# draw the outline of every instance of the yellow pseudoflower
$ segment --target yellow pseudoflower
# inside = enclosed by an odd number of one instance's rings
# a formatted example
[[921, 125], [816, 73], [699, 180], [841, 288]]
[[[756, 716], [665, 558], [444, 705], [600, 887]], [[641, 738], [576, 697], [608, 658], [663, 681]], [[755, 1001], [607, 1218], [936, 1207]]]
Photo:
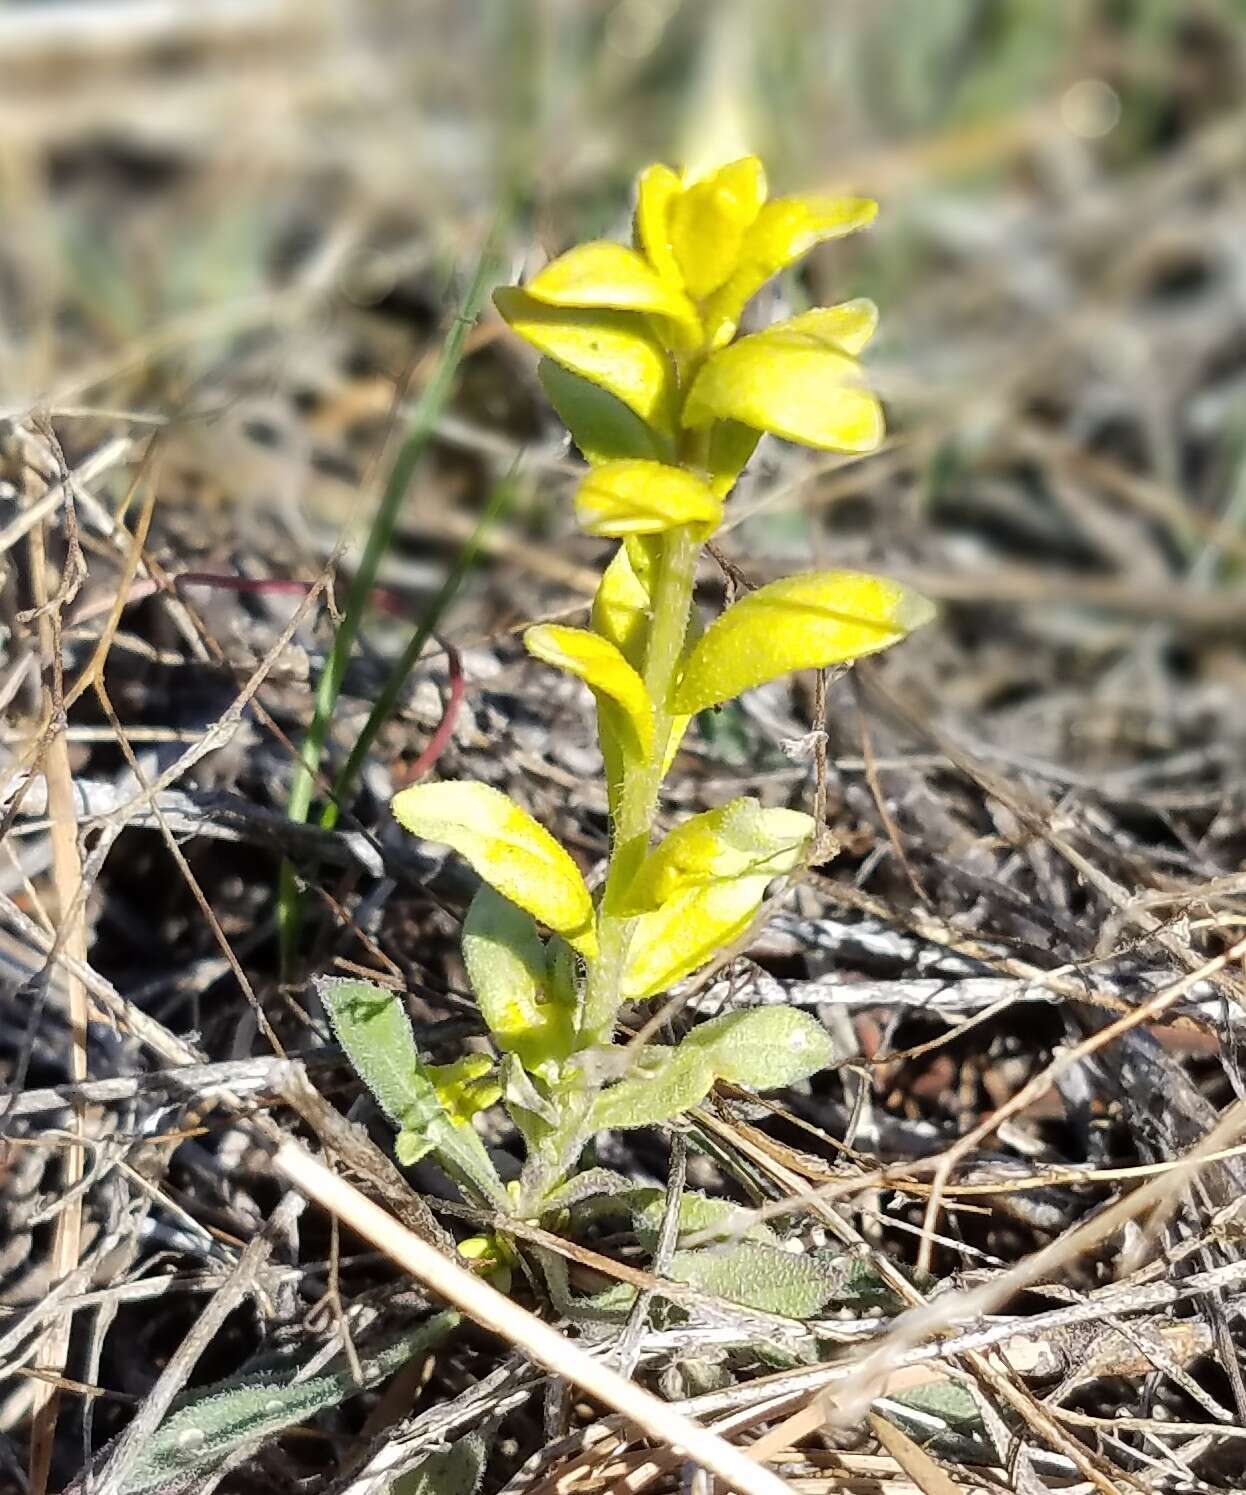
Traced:
[[[660, 163], [642, 172], [638, 185], [633, 248], [602, 240], [575, 247], [546, 266], [524, 287], [497, 291], [495, 303], [512, 328], [544, 354], [546, 391], [591, 465], [645, 462], [656, 475], [661, 464], [680, 463], [695, 432], [702, 473], [715, 499], [725, 497], [763, 431], [824, 450], [858, 452], [876, 448], [884, 434], [881, 409], [865, 382], [856, 358], [877, 320], [868, 301], [817, 310], [733, 343], [745, 306], [767, 281], [821, 242], [866, 226], [877, 206], [865, 199], [807, 195], [769, 199], [763, 164], [750, 155], [690, 181]], [[613, 490], [605, 514], [598, 484], [577, 501], [577, 515], [592, 533], [654, 533], [689, 521], [681, 504], [643, 499], [623, 505]], [[714, 512], [704, 504], [695, 521], [703, 524]]]

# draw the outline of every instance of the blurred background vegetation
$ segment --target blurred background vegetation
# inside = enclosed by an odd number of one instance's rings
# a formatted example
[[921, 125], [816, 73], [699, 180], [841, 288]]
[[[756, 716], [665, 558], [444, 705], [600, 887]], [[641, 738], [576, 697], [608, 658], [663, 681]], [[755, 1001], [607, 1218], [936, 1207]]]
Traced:
[[[84, 929], [92, 970], [212, 1061], [268, 1052], [256, 1011], [295, 1049], [323, 1039], [304, 979], [341, 961], [388, 974], [430, 1032], [451, 1013], [449, 1058], [470, 1021], [453, 917], [470, 891], [396, 835], [386, 808], [435, 730], [454, 671], [441, 645], [421, 659], [344, 810], [393, 879], [339, 841], [292, 842], [282, 827], [292, 770], [334, 633], [331, 614], [314, 610], [280, 647], [303, 581], [358, 569], [370, 520], [492, 225], [506, 280], [589, 236], [627, 236], [632, 178], [643, 165], [755, 149], [778, 190], [842, 189], [881, 200], [876, 227], [823, 249], [764, 295], [763, 318], [865, 294], [880, 302], [883, 328], [865, 363], [888, 405], [889, 439], [866, 459], [828, 458], [765, 442], [718, 535], [727, 576], [705, 569], [704, 598], [808, 564], [863, 565], [908, 579], [943, 604], [942, 622], [829, 690], [828, 814], [845, 852], [753, 952], [783, 979], [873, 980], [874, 1003], [835, 1032], [879, 1065], [872, 1084], [827, 1079], [806, 1116], [890, 1164], [944, 1147], [1013, 1093], [1095, 1019], [1074, 1002], [1019, 1002], [963, 1029], [893, 991], [917, 969], [955, 984], [968, 967], [939, 965], [949, 946], [991, 979], [1076, 970], [1115, 1009], [1218, 950], [1246, 915], [1236, 877], [1246, 842], [1246, 0], [64, 0], [0, 2], [0, 676], [9, 790], [37, 753], [48, 658], [32, 626], [25, 512], [65, 463], [74, 470], [86, 574], [65, 620], [66, 670], [84, 667], [120, 594], [105, 674], [116, 720], [86, 693], [65, 730], [85, 834], [117, 833], [89, 867]], [[486, 309], [403, 503], [338, 707], [325, 764], [335, 771], [499, 484], [510, 505], [485, 535], [484, 556], [434, 620], [463, 657], [467, 703], [438, 771], [506, 785], [592, 866], [608, 833], [585, 698], [524, 658], [514, 631], [528, 619], [582, 614], [604, 553], [570, 522], [577, 459], [540, 396], [530, 359]], [[1190, 1144], [1246, 1084], [1213, 1026], [1232, 1006], [1202, 994], [1198, 1027], [1088, 1068], [1083, 1100], [1025, 1112], [1000, 1148], [1008, 1162], [1162, 1162]], [[46, 977], [58, 906], [45, 805], [36, 791], [7, 809], [0, 875], [0, 1079], [54, 1086], [68, 1077], [65, 1025], [31, 1022], [30, 990], [64, 1016], [64, 973]], [[671, 792], [688, 809], [746, 792], [805, 806], [813, 800], [815, 691], [797, 680], [706, 718], [688, 738]], [[160, 1214], [122, 1265], [138, 1274], [155, 1255], [230, 1263], [264, 1214], [265, 1161], [209, 1132], [161, 1151], [148, 1176], [172, 1180], [195, 1231]], [[119, 1429], [194, 1319], [184, 1302], [161, 1311], [124, 1305], [86, 1379], [100, 1383], [94, 1445]], [[24, 1312], [47, 1291], [47, 1229], [35, 1206], [60, 1188], [58, 1142], [14, 1152], [0, 1169], [18, 1260], [2, 1291]], [[1090, 1206], [1068, 1192], [1055, 1227], [1005, 1213], [956, 1225], [980, 1256], [939, 1245], [937, 1270], [1016, 1260]], [[131, 796], [211, 732], [270, 650], [246, 726], [166, 784], [160, 823]], [[310, 891], [303, 947], [283, 972], [274, 935], [278, 850], [296, 857]], [[138, 1046], [93, 1024], [89, 1074], [132, 1073]], [[264, 1334], [235, 1323], [195, 1376], [241, 1366]], [[870, 1240], [909, 1262], [921, 1214], [910, 1197], [906, 1233], [869, 1217]], [[73, 555], [64, 504], [37, 531], [55, 569]], [[0, 1396], [0, 1434], [25, 1428], [32, 1381]], [[367, 1260], [346, 1270], [340, 1300], [365, 1302], [379, 1275]], [[132, 1139], [171, 1132], [181, 1112], [126, 1113]], [[76, 1422], [63, 1419], [56, 1454], [66, 1478], [82, 1460]], [[639, 1141], [626, 1160], [661, 1181], [666, 1161]], [[131, 543], [150, 490], [156, 495], [140, 567]], [[304, 1472], [326, 1478], [321, 1447], [296, 1442]], [[1225, 1198], [1246, 1187], [1226, 1162]]]

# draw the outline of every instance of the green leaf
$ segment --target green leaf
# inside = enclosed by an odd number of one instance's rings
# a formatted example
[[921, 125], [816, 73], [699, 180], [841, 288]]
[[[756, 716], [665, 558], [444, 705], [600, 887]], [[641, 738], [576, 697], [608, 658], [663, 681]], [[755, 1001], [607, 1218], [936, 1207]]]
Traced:
[[587, 534], [603, 537], [621, 538], [630, 534], [659, 534], [681, 525], [694, 524], [705, 537], [716, 528], [722, 517], [722, 504], [706, 484], [688, 470], [652, 461], [624, 460], [599, 466], [582, 481], [575, 496], [576, 521]]
[[526, 1069], [535, 1070], [551, 1061], [562, 1062], [574, 1043], [574, 1009], [555, 999], [548, 985], [545, 951], [532, 916], [486, 885], [476, 893], [463, 924], [462, 949], [467, 972], [483, 1016], [499, 1048], [516, 1054]]
[[528, 629], [524, 635], [524, 645], [534, 657], [576, 676], [590, 687], [600, 707], [613, 708], [611, 724], [632, 754], [646, 760], [653, 750], [654, 723], [652, 706], [642, 678], [614, 643], [595, 632], [555, 624], [541, 624]]
[[675, 1048], [652, 1046], [642, 1049], [631, 1072], [598, 1095], [591, 1114], [592, 1127], [625, 1129], [664, 1122], [700, 1103], [718, 1079], [760, 1090], [779, 1088], [797, 1082], [826, 1067], [833, 1060], [833, 1045], [826, 1031], [812, 1018], [794, 1009], [775, 1007], [727, 1014], [697, 1028]]
[[617, 396], [563, 367], [548, 357], [543, 357], [538, 366], [538, 377], [548, 398], [587, 461], [595, 465], [615, 460], [632, 458], [662, 460], [671, 456], [671, 445], [668, 439], [647, 424]]
[[770, 278], [803, 256], [822, 241], [849, 233], [868, 225], [876, 215], [877, 204], [866, 199], [807, 196], [774, 199], [762, 207], [744, 237], [735, 268], [725, 283], [709, 298], [704, 308], [705, 334], [711, 347], [719, 348], [731, 340], [746, 304]]
[[396, 1126], [410, 1125], [418, 1130], [443, 1111], [432, 1084], [423, 1073], [410, 1020], [398, 995], [366, 981], [335, 977], [321, 977], [313, 982], [339, 1042], [359, 1078], [364, 1082], [383, 1111]]
[[440, 1340], [460, 1322], [458, 1313], [443, 1312], [361, 1359], [362, 1380], [357, 1380], [352, 1366], [343, 1355], [317, 1373], [298, 1381], [268, 1371], [245, 1375], [191, 1393], [155, 1432], [122, 1482], [120, 1495], [155, 1495], [201, 1484], [209, 1471], [240, 1450], [302, 1422], [379, 1383]]
[[461, 1086], [482, 1080], [478, 1062], [484, 1056], [470, 1056], [458, 1066], [426, 1066], [418, 1056], [409, 1020], [397, 995], [369, 983], [347, 978], [324, 977], [314, 984], [352, 1066], [392, 1121], [400, 1128], [395, 1149], [399, 1162], [408, 1165], [434, 1150], [445, 1168], [474, 1192], [495, 1206], [507, 1207], [508, 1198], [478, 1135], [459, 1109]]
[[[959, 1382], [940, 1378], [925, 1382], [888, 1396], [889, 1401], [918, 1412], [932, 1414], [943, 1419], [952, 1431], [970, 1435], [981, 1428], [981, 1415], [971, 1390]], [[925, 1439], [931, 1432], [928, 1420], [914, 1419], [917, 1428]]]
[[559, 843], [527, 813], [500, 791], [476, 781], [445, 781], [413, 786], [397, 794], [391, 804], [394, 815], [403, 827], [422, 838], [447, 844], [465, 858], [481, 878], [514, 903], [557, 932], [588, 957], [595, 953], [592, 899], [576, 865]]
[[[677, 1241], [682, 1246], [689, 1237], [733, 1233], [736, 1220], [741, 1213], [741, 1207], [729, 1200], [690, 1190], [681, 1194]], [[656, 1246], [667, 1207], [665, 1189], [649, 1188], [633, 1190], [627, 1200], [631, 1211], [633, 1227], [640, 1244], [650, 1250]], [[778, 1237], [763, 1223], [752, 1223], [744, 1233], [747, 1238], [778, 1244]]]
[[[543, 1215], [555, 1210], [566, 1209], [591, 1199], [625, 1197], [633, 1191], [633, 1184], [625, 1176], [604, 1168], [591, 1168], [574, 1175], [551, 1191], [545, 1198], [541, 1206]], [[630, 1206], [625, 1203], [619, 1207], [626, 1214]]]
[[832, 1065], [835, 1055], [833, 1041], [825, 1028], [812, 1015], [791, 1007], [777, 1006], [726, 1013], [697, 1026], [681, 1043], [678, 1048], [705, 1051], [717, 1078], [759, 1091], [781, 1088], [794, 1084]]
[[516, 333], [565, 368], [615, 395], [647, 424], [668, 436], [673, 429], [674, 368], [664, 346], [645, 319], [633, 313], [610, 310], [565, 309], [546, 305], [514, 287], [497, 289], [493, 297], [500, 313]]
[[640, 1001], [662, 992], [712, 959], [745, 931], [761, 903], [772, 876], [768, 873], [693, 887], [637, 919], [622, 980], [622, 994], [626, 1000]]
[[760, 431], [734, 421], [715, 421], [711, 428], [707, 465], [711, 491], [719, 498], [725, 498], [753, 454], [761, 435]]
[[390, 1487], [388, 1495], [475, 1495], [482, 1481], [489, 1452], [489, 1443], [475, 1432], [458, 1436], [448, 1449], [427, 1455], [416, 1468], [399, 1477]]
[[682, 289], [655, 271], [637, 251], [611, 241], [593, 241], [573, 248], [547, 265], [525, 288], [528, 295], [541, 303], [560, 308], [603, 308], [647, 314], [660, 318], [667, 326], [673, 341], [683, 349], [697, 346], [702, 332], [696, 310]]
[[736, 267], [747, 233], [765, 200], [767, 187], [764, 169], [758, 157], [750, 156], [724, 165], [672, 198], [668, 211], [668, 227], [671, 247], [688, 292], [698, 302], [721, 286]]
[[719, 808], [690, 817], [670, 832], [642, 864], [623, 898], [622, 913], [639, 913], [652, 910], [692, 888], [745, 875], [777, 876], [791, 872], [802, 863], [816, 828], [813, 818], [801, 812], [778, 808], [766, 809], [753, 797], [741, 797]]
[[671, 703], [676, 711], [693, 713], [731, 699], [746, 690], [792, 671], [844, 663], [890, 646], [932, 619], [935, 609], [924, 597], [889, 579], [844, 571], [795, 574], [743, 596], [712, 624], [692, 650]]
[[640, 1051], [631, 1073], [599, 1094], [592, 1108], [590, 1123], [593, 1130], [624, 1129], [660, 1124], [698, 1104], [711, 1090], [715, 1078], [711, 1061], [704, 1052], [649, 1046]]
[[807, 446], [837, 452], [868, 452], [877, 448], [885, 434], [879, 401], [866, 386], [860, 366], [834, 334], [852, 319], [839, 308], [825, 308], [743, 338], [713, 353], [704, 363], [690, 388], [682, 416], [684, 426], [702, 430], [718, 420], [732, 420]]
[[818, 1314], [835, 1293], [838, 1275], [810, 1256], [794, 1254], [768, 1243], [745, 1239], [727, 1245], [675, 1252], [666, 1275], [734, 1303], [802, 1321]]

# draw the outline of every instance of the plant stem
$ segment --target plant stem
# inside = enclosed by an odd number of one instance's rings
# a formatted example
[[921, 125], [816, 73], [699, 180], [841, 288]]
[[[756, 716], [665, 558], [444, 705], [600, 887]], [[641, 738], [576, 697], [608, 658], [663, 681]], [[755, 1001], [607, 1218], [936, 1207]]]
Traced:
[[686, 525], [663, 536], [652, 597], [652, 612], [643, 678], [654, 712], [654, 743], [648, 762], [625, 769], [614, 830], [614, 841], [598, 924], [599, 952], [590, 977], [582, 1026], [583, 1046], [610, 1041], [620, 997], [620, 984], [635, 919], [612, 914], [610, 910], [635, 873], [649, 845], [672, 723], [669, 702], [688, 625], [700, 545]]

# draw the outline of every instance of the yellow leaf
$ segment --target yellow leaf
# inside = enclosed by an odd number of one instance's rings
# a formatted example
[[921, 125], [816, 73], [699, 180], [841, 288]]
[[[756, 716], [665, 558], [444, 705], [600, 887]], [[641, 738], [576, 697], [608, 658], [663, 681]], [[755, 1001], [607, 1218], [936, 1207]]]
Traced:
[[664, 279], [677, 286], [683, 285], [670, 241], [670, 217], [672, 204], [682, 193], [683, 187], [678, 175], [666, 165], [656, 164], [646, 169], [639, 178], [635, 213], [634, 236], [637, 247], [642, 250], [657, 273]]
[[491, 1106], [500, 1098], [501, 1089], [492, 1073], [493, 1061], [485, 1054], [471, 1054], [445, 1065], [427, 1065], [424, 1070], [432, 1083], [437, 1097], [453, 1124], [460, 1127], [470, 1125], [473, 1116]]
[[626, 893], [622, 912], [635, 913], [658, 908], [687, 889], [746, 875], [775, 877], [793, 871], [803, 860], [816, 826], [811, 816], [784, 808], [763, 808], [755, 798], [742, 797], [716, 809], [693, 816], [672, 830], [646, 859]]
[[860, 366], [828, 332], [833, 328], [860, 329], [865, 313], [848, 314], [844, 308], [826, 308], [744, 338], [711, 355], [694, 380], [683, 411], [683, 423], [693, 430], [710, 426], [715, 420], [731, 420], [818, 449], [848, 452], [870, 451], [878, 446], [883, 436], [882, 412], [876, 397], [865, 387]]
[[657, 534], [685, 524], [698, 524], [707, 536], [721, 520], [722, 506], [706, 484], [687, 470], [648, 460], [621, 460], [599, 466], [584, 479], [575, 496], [576, 519], [582, 528], [591, 535], [618, 538], [630, 534]]
[[774, 325], [768, 330], [781, 333], [804, 334], [821, 343], [830, 344], [853, 357], [859, 354], [874, 336], [878, 325], [878, 310], [876, 304], [864, 297], [829, 307], [818, 307]]
[[593, 241], [574, 248], [548, 264], [525, 288], [528, 295], [543, 304], [563, 308], [604, 308], [648, 314], [661, 318], [671, 329], [673, 341], [683, 348], [696, 347], [701, 337], [700, 321], [694, 306], [677, 284], [662, 276], [637, 251], [611, 241]]
[[699, 302], [724, 283], [735, 268], [749, 227], [755, 220], [766, 197], [766, 178], [760, 159], [750, 156], [726, 165], [688, 187], [671, 202], [669, 221], [670, 243], [690, 297]]
[[574, 1011], [571, 1004], [555, 999], [549, 987], [545, 952], [531, 915], [486, 885], [478, 891], [463, 922], [462, 951], [470, 982], [486, 1024], [501, 1049], [517, 1054], [525, 1069], [531, 1072], [549, 1060], [562, 1061], [571, 1050], [574, 1039]]
[[594, 631], [615, 645], [626, 660], [636, 669], [643, 667], [650, 602], [649, 592], [633, 566], [627, 546], [621, 544], [603, 573], [594, 600], [591, 613], [591, 623]]
[[659, 994], [712, 959], [746, 929], [762, 900], [772, 875], [766, 873], [692, 887], [636, 920], [621, 986], [625, 1000], [640, 1000]]
[[703, 309], [706, 339], [714, 349], [730, 342], [746, 304], [773, 275], [795, 262], [822, 241], [850, 233], [869, 224], [877, 213], [877, 204], [866, 199], [811, 196], [776, 198], [762, 207], [743, 238], [735, 268], [728, 279], [708, 299]]
[[395, 796], [390, 807], [398, 821], [412, 834], [448, 845], [465, 858], [482, 879], [515, 904], [563, 936], [589, 959], [596, 953], [591, 896], [576, 865], [564, 848], [527, 812], [498, 790], [476, 781], [447, 781], [411, 786]]
[[673, 699], [675, 710], [692, 713], [731, 699], [750, 688], [794, 670], [840, 664], [887, 647], [932, 619], [935, 610], [929, 600], [889, 579], [844, 571], [797, 574], [772, 583], [741, 598], [715, 621], [692, 650]]
[[594, 632], [560, 625], [543, 624], [529, 628], [524, 635], [525, 646], [534, 657], [577, 676], [587, 684], [601, 705], [612, 705], [619, 712], [630, 736], [631, 750], [644, 760], [652, 753], [654, 728], [652, 707], [642, 678], [614, 643]]
[[554, 361], [613, 394], [660, 433], [669, 434], [672, 424], [674, 373], [668, 354], [645, 318], [611, 309], [579, 309], [552, 307], [532, 298], [526, 291], [504, 286], [493, 293], [498, 310], [514, 331]]

